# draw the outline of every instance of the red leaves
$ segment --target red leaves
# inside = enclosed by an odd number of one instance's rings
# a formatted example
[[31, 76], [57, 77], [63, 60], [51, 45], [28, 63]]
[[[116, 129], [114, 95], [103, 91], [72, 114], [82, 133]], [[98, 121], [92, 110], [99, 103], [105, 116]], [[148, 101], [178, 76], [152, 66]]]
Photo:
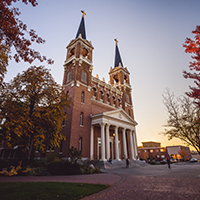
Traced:
[[[13, 8], [10, 7], [13, 2], [21, 1], [19, 0], [0, 0], [0, 33], [1, 31], [0, 38], [0, 44], [4, 44], [10, 48], [14, 45], [16, 52], [14, 58], [16, 62], [20, 62], [22, 60], [26, 62], [32, 63], [33, 61], [37, 59], [42, 62], [46, 60], [48, 64], [52, 64], [54, 62], [50, 59], [48, 59], [44, 56], [41, 56], [39, 52], [34, 50], [35, 49], [30, 48], [32, 43], [34, 42], [40, 44], [44, 44], [45, 40], [38, 36], [34, 30], [33, 29], [29, 30], [27, 29], [27, 25], [17, 18], [20, 14], [19, 9], [15, 7]], [[22, 0], [23, 3], [27, 4], [29, 3], [33, 5], [31, 6], [36, 6], [38, 1], [34, 0]], [[28, 34], [30, 38], [25, 38], [25, 33], [29, 33]]]
[[200, 68], [200, 26], [198, 25], [194, 31], [191, 32], [194, 34], [195, 34], [194, 39], [195, 40], [189, 39], [191, 38], [186, 38], [185, 42], [183, 45], [184, 48], [186, 53], [190, 53], [193, 60], [189, 65], [190, 70], [194, 70], [199, 73], [194, 73], [183, 71], [183, 75], [186, 79], [188, 78], [193, 79], [196, 86], [197, 87], [190, 87], [191, 92], [187, 93], [186, 94], [190, 97], [195, 99], [199, 107], [200, 105], [200, 72], [199, 74]]

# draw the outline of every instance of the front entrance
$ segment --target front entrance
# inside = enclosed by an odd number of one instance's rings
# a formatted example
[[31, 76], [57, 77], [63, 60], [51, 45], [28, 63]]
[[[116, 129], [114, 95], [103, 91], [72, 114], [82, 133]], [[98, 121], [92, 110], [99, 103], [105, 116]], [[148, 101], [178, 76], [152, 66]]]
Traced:
[[[113, 146], [114, 142], [114, 137], [111, 136], [109, 139], [110, 154], [110, 158], [113, 160], [115, 158], [114, 155], [114, 144]], [[101, 139], [99, 136], [97, 139], [97, 159], [101, 159]], [[120, 141], [119, 142], [119, 154], [121, 154]], [[108, 160], [109, 160], [109, 158], [105, 158]]]

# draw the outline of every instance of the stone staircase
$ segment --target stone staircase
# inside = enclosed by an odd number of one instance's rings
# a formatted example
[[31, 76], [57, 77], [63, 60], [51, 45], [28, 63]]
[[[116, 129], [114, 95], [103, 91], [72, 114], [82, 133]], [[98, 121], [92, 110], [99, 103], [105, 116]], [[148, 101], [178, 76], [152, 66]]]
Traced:
[[[111, 163], [107, 161], [93, 160], [89, 162], [89, 164], [93, 164], [94, 166], [99, 168], [102, 169], [113, 169], [122, 168], [126, 168], [126, 160], [124, 159], [122, 160], [112, 160], [112, 162]], [[129, 162], [129, 168], [142, 166], [146, 165], [146, 163], [142, 161], [138, 160], [134, 160], [130, 159]]]

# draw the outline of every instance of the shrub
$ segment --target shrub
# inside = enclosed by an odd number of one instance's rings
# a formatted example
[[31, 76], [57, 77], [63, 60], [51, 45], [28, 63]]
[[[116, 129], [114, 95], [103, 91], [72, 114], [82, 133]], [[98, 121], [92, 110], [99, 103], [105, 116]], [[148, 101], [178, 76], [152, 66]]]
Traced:
[[4, 159], [0, 159], [0, 170], [3, 170], [3, 168], [8, 168], [9, 166], [9, 165], [8, 161]]
[[10, 166], [9, 170], [5, 169], [2, 171], [0, 171], [0, 175], [1, 174], [4, 176], [13, 176], [18, 174], [18, 173], [21, 169], [21, 163], [23, 162], [19, 162], [19, 165], [17, 167], [13, 166]]
[[149, 164], [156, 165], [156, 162], [154, 161], [149, 161]]
[[70, 161], [72, 164], [77, 163], [78, 159], [81, 159], [82, 155], [82, 151], [77, 150], [77, 149], [72, 146], [69, 150]]
[[28, 176], [45, 176], [49, 175], [49, 174], [45, 168], [40, 168], [42, 167], [38, 168], [28, 168], [30, 167], [26, 168], [27, 169], [21, 172], [24, 173]]

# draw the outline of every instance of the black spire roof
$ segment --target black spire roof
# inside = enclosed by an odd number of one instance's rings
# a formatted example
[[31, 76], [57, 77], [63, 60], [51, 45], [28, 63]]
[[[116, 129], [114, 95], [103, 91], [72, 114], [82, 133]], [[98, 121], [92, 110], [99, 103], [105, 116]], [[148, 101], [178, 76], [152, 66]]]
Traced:
[[79, 24], [79, 28], [76, 35], [76, 37], [77, 39], [80, 33], [82, 37], [84, 39], [86, 39], [85, 25], [84, 20], [84, 16], [87, 14], [83, 11], [80, 11], [83, 13], [80, 25]]
[[118, 45], [117, 42], [118, 43], [117, 39], [115, 39], [116, 43], [115, 58], [115, 60], [114, 67], [118, 67], [120, 62], [121, 64], [122, 68], [123, 66], [123, 65], [121, 57], [119, 51]]

